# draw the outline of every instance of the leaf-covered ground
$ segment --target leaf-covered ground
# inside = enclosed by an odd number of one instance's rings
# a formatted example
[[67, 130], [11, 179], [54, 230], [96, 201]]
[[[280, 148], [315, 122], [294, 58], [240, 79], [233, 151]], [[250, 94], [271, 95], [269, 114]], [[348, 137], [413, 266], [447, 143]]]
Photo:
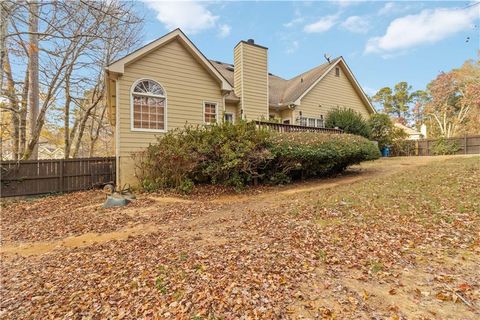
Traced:
[[340, 177], [254, 191], [241, 195], [198, 194], [189, 198], [174, 198], [163, 195], [141, 195], [137, 201], [124, 208], [100, 209], [103, 198], [100, 192], [84, 192], [2, 204], [2, 242], [0, 319], [118, 319], [255, 319], [478, 319], [480, 315], [480, 157], [451, 157], [386, 159], [356, 167]]

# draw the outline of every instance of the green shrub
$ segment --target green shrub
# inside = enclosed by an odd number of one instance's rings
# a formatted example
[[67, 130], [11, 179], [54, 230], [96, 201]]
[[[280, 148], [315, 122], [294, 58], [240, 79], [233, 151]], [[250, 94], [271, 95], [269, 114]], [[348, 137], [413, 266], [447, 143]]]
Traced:
[[413, 140], [400, 139], [396, 139], [392, 141], [391, 148], [391, 155], [394, 156], [411, 156], [416, 155], [416, 142]]
[[170, 131], [158, 139], [157, 143], [149, 146], [145, 152], [136, 155], [136, 174], [143, 188], [148, 191], [163, 188], [174, 188], [188, 193], [196, 183], [210, 183], [215, 184], [219, 183], [239, 188], [249, 183], [254, 179], [260, 178], [262, 166], [268, 161], [271, 156], [267, 148], [269, 132], [264, 129], [257, 129], [253, 123], [242, 122], [236, 125], [228, 123], [217, 124], [206, 127], [186, 127], [182, 129]]
[[362, 161], [375, 159], [380, 156], [377, 148], [369, 141], [363, 137], [345, 134], [322, 134], [311, 132], [279, 133], [258, 128], [252, 123], [241, 122], [235, 125], [228, 123], [202, 127], [187, 127], [181, 130], [172, 131], [159, 138], [156, 144], [151, 145], [143, 152], [136, 155], [136, 174], [144, 190], [149, 191], [165, 188], [171, 188], [187, 193], [191, 191], [195, 184], [203, 183], [228, 185], [240, 189], [253, 182], [270, 183], [284, 183], [297, 178], [318, 176], [343, 170], [348, 166]]
[[457, 153], [461, 148], [457, 140], [449, 140], [443, 137], [441, 137], [433, 142], [431, 146], [431, 150], [434, 155], [449, 155]]
[[337, 127], [341, 129], [346, 133], [358, 135], [368, 138], [370, 135], [370, 129], [367, 122], [363, 118], [361, 114], [350, 109], [337, 109], [329, 112], [326, 117], [325, 124], [326, 128], [333, 128]]
[[[272, 139], [271, 151], [274, 157], [273, 166], [275, 174], [291, 178], [300, 177], [305, 178], [319, 176], [331, 173], [341, 172], [349, 166], [364, 161], [377, 159], [381, 156], [377, 146], [367, 139], [359, 136], [346, 134], [320, 134], [313, 132], [293, 132], [289, 133], [275, 134]], [[271, 177], [275, 177], [272, 173]]]
[[391, 145], [395, 137], [395, 128], [389, 116], [385, 114], [372, 114], [369, 120], [369, 125], [371, 129], [371, 134], [370, 138], [373, 140], [378, 142], [378, 147], [381, 149], [386, 146]]

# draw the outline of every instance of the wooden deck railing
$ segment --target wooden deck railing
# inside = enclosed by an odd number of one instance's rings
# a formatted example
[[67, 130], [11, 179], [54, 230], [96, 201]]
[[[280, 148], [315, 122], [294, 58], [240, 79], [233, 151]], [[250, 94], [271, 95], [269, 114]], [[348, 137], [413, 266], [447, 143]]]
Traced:
[[343, 130], [330, 128], [313, 127], [307, 126], [289, 124], [285, 124], [272, 122], [259, 121], [255, 121], [256, 125], [260, 127], [264, 127], [280, 132], [309, 132], [330, 133], [339, 134], [343, 133]]

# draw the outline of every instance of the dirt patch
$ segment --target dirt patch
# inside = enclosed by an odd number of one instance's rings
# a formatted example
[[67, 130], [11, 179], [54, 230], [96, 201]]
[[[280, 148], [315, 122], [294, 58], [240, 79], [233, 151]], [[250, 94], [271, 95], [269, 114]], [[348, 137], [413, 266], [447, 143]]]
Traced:
[[191, 203], [194, 201], [192, 200], [181, 198], [175, 197], [159, 196], [147, 196], [148, 199], [151, 199], [159, 203]]
[[8, 255], [18, 255], [23, 256], [38, 255], [50, 252], [58, 248], [75, 248], [89, 246], [93, 244], [99, 244], [114, 240], [125, 240], [133, 236], [148, 234], [159, 230], [159, 226], [152, 224], [143, 224], [113, 232], [105, 233], [88, 233], [77, 236], [67, 237], [61, 240], [40, 242], [24, 243], [20, 245], [8, 245], [0, 247], [0, 253]]

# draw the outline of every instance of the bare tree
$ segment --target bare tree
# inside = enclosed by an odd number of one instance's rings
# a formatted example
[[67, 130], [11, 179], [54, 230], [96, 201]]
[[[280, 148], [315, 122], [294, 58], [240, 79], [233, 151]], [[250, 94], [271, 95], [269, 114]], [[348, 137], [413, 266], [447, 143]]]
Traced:
[[[104, 129], [93, 129], [89, 127], [100, 125], [97, 118], [104, 113], [105, 104], [103, 70], [112, 60], [132, 49], [139, 43], [142, 19], [135, 14], [132, 3], [108, 0], [92, 1], [78, 0], [74, 1], [28, 2], [7, 0], [1, 5], [10, 9], [9, 15], [2, 15], [8, 22], [8, 31], [5, 37], [7, 46], [2, 52], [10, 52], [17, 64], [28, 66], [5, 72], [6, 84], [1, 86], [3, 94], [8, 97], [8, 106], [2, 107], [11, 111], [14, 140], [13, 146], [16, 157], [26, 159], [35, 157], [35, 150], [46, 121], [51, 121], [52, 117], [61, 119], [64, 129], [63, 134], [65, 157], [77, 156], [81, 147], [85, 132], [99, 133]], [[5, 53], [4, 66], [10, 66], [11, 62]], [[29, 123], [28, 136], [26, 131], [27, 108]], [[54, 116], [59, 109], [62, 114], [60, 117]], [[89, 150], [95, 150], [90, 145]], [[88, 134], [91, 140], [93, 135]]]
[[[31, 1], [28, 3], [29, 15], [29, 49], [28, 53], [29, 59], [28, 67], [29, 81], [29, 86], [28, 93], [29, 91], [30, 133], [30, 137], [36, 137], [35, 127], [33, 124], [37, 122], [38, 111], [39, 107], [39, 54], [38, 29], [39, 24], [38, 20], [39, 12], [39, 5], [35, 1]], [[33, 141], [33, 145], [27, 154], [27, 158], [38, 159], [38, 145], [37, 140]]]

